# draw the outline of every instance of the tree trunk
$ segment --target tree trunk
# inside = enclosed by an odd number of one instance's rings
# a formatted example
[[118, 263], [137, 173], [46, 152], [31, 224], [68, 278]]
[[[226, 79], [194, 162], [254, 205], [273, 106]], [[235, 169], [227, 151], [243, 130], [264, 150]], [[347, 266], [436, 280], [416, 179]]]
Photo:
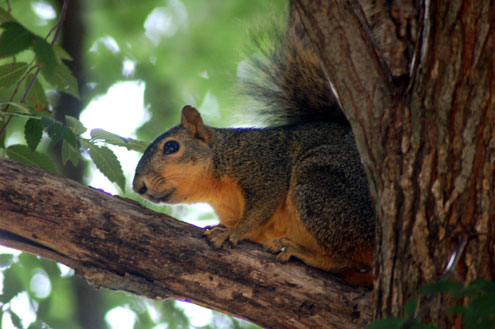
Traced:
[[[61, 122], [65, 122], [66, 114], [78, 118], [79, 118], [85, 104], [86, 84], [86, 75], [83, 57], [84, 53], [83, 46], [84, 48], [85, 23], [82, 15], [86, 11], [85, 2], [75, 1], [70, 1], [67, 8], [66, 17], [62, 24], [62, 34], [60, 39], [62, 48], [66, 50], [73, 59], [65, 62], [76, 79], [82, 100], [77, 99], [70, 95], [64, 93], [60, 93], [59, 98], [54, 110], [55, 118]], [[102, 298], [98, 291], [89, 288], [87, 282], [78, 277], [72, 278], [72, 285], [74, 292], [78, 323], [82, 329], [105, 329], [104, 314], [102, 307]], [[79, 164], [75, 166], [69, 161], [64, 165], [61, 158], [62, 143], [58, 143], [53, 148], [53, 153], [59, 164], [62, 170], [63, 176], [79, 182], [83, 182], [84, 172], [87, 167], [87, 161], [80, 159]], [[62, 8], [64, 0], [58, 0], [59, 8]]]
[[68, 179], [55, 176], [36, 168], [0, 158], [0, 243], [63, 263], [96, 286], [126, 291], [156, 299], [175, 298], [185, 300], [252, 321], [264, 327], [276, 328], [362, 328], [371, 320], [370, 293], [363, 288], [351, 287], [328, 273], [314, 269], [296, 261], [283, 264], [276, 262], [274, 256], [253, 243], [243, 242], [233, 249], [214, 250], [202, 236], [201, 229], [154, 212], [134, 202], [91, 189]]
[[[321, 59], [346, 114], [352, 125], [367, 173], [378, 216], [375, 262], [376, 279], [373, 296], [374, 317], [378, 318], [402, 315], [405, 302], [426, 282], [435, 281], [445, 277], [447, 263], [455, 252], [454, 278], [467, 283], [477, 278], [495, 279], [495, 185], [495, 3], [491, 1], [422, 1], [414, 55], [407, 64], [409, 74], [404, 85], [396, 85], [389, 72], [402, 72], [387, 65], [401, 65], [381, 56], [377, 46], [359, 5], [354, 1], [294, 1], [310, 35], [320, 51]], [[462, 324], [445, 310], [453, 301], [443, 296], [429, 302], [423, 313], [425, 322], [433, 321], [442, 328], [458, 328]]]

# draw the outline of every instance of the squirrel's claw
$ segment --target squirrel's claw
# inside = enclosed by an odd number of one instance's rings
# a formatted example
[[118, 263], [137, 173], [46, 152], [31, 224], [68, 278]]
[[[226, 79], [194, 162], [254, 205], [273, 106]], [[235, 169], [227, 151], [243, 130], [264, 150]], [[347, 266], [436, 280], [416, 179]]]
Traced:
[[291, 241], [285, 238], [278, 238], [280, 239], [275, 239], [268, 242], [264, 244], [264, 249], [273, 253], [276, 253], [276, 260], [284, 263], [288, 261], [293, 255], [294, 248], [292, 245]]
[[205, 227], [203, 234], [207, 239], [210, 245], [212, 245], [217, 249], [221, 247], [229, 237], [231, 233], [230, 234], [230, 229], [225, 226], [220, 224], [220, 225]]
[[236, 246], [240, 240], [241, 241], [243, 239], [241, 234], [237, 231], [236, 231], [232, 228], [231, 227], [228, 239], [232, 245], [232, 246]]
[[290, 253], [290, 248], [282, 248], [278, 254], [276, 256], [276, 260], [280, 262], [284, 263], [288, 262], [292, 255], [291, 251]]
[[277, 238], [279, 239], [275, 239], [265, 242], [263, 246], [265, 251], [269, 251], [276, 254], [282, 252], [286, 247], [290, 246], [289, 240], [284, 238]]
[[205, 235], [209, 241], [209, 244], [213, 245], [216, 248], [220, 248], [226, 241], [230, 242], [232, 246], [236, 246], [239, 241], [242, 240], [242, 236], [232, 228], [220, 224], [212, 227], [205, 227], [205, 231], [203, 233], [204, 237]]

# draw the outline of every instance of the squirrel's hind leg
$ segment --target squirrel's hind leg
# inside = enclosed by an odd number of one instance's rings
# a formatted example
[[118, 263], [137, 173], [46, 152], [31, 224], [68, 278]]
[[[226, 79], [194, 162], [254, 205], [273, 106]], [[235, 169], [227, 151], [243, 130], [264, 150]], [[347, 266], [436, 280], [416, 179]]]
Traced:
[[295, 166], [292, 173], [289, 196], [296, 209], [297, 218], [303, 231], [315, 239], [319, 249], [312, 259], [296, 256], [311, 265], [332, 272], [339, 272], [345, 269], [354, 269], [358, 271], [371, 268], [373, 255], [374, 231], [373, 214], [366, 181], [357, 152], [352, 148], [336, 145], [321, 146], [307, 152]]

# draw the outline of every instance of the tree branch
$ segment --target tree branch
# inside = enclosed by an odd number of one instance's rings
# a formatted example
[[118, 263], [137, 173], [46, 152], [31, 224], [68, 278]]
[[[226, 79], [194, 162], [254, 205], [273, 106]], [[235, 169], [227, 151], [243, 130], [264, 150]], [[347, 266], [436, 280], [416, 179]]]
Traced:
[[77, 273], [96, 286], [125, 291], [155, 299], [178, 298], [250, 320], [264, 327], [281, 328], [362, 328], [371, 320], [370, 293], [362, 288], [351, 287], [328, 274], [296, 262], [282, 264], [275, 262], [273, 256], [254, 243], [244, 242], [233, 249], [213, 250], [201, 236], [203, 230], [164, 215], [153, 212], [135, 202], [106, 194], [89, 188], [73, 181], [50, 174], [42, 170], [0, 158], [0, 209], [2, 216], [0, 223], [0, 243], [61, 262], [75, 269]]

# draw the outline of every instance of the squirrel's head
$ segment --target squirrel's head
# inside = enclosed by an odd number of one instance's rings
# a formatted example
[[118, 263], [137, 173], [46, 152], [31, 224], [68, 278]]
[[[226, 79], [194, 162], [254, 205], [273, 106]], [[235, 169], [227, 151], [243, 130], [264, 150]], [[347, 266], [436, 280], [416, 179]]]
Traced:
[[204, 194], [214, 180], [212, 173], [212, 165], [213, 153], [210, 147], [213, 141], [214, 135], [213, 129], [205, 125], [197, 109], [186, 105], [181, 111], [181, 124], [173, 127], [155, 139], [146, 149], [137, 166], [133, 183], [133, 190], [143, 197], [153, 202], [180, 203], [188, 203], [204, 201]]

